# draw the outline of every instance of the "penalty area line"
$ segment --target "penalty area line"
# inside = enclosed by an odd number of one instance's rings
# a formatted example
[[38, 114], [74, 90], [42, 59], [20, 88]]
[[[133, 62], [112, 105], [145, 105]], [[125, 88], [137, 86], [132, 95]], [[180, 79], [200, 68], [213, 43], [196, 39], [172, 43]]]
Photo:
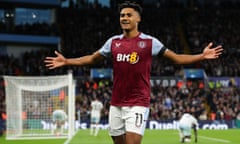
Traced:
[[231, 141], [222, 139], [209, 137], [203, 136], [197, 136], [200, 138], [209, 140], [221, 142], [226, 143], [231, 143], [229, 142]]

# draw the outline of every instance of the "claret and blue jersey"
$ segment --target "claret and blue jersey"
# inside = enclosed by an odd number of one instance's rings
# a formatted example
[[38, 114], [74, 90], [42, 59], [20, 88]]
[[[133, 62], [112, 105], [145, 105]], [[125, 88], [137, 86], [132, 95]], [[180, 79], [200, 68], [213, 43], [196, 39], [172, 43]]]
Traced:
[[165, 51], [166, 49], [160, 41], [153, 37], [149, 35], [143, 34], [145, 33], [140, 33], [137, 37], [131, 38], [125, 38], [124, 35], [119, 35], [111, 37], [103, 46], [99, 51], [102, 55], [107, 56], [111, 56], [113, 60], [113, 67], [114, 71], [113, 75], [114, 81], [111, 105], [120, 106], [143, 106], [148, 107], [150, 98], [150, 73], [152, 61], [152, 56], [157, 55], [161, 52]]

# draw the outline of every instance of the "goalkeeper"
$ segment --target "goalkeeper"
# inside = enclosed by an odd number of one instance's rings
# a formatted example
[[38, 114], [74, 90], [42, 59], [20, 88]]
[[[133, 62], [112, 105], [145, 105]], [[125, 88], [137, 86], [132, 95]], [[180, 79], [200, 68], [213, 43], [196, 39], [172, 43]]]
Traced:
[[184, 113], [180, 119], [179, 122], [179, 130], [180, 140], [182, 143], [187, 142], [191, 143], [191, 130], [193, 127], [194, 131], [195, 139], [195, 143], [197, 143], [197, 133], [198, 123], [196, 118], [192, 115], [188, 113]]
[[52, 115], [52, 120], [53, 124], [51, 128], [52, 132], [51, 130], [52, 134], [62, 135], [63, 133], [64, 125], [67, 119], [67, 115], [66, 114], [63, 110], [59, 109], [57, 110], [55, 110]]

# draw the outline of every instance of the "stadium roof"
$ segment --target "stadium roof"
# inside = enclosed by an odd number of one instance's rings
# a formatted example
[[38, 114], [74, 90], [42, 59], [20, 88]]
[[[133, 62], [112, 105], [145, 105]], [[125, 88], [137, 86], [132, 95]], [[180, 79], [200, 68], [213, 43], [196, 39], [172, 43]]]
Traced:
[[1, 6], [10, 6], [12, 7], [17, 6], [32, 7], [40, 7], [38, 6], [45, 7], [56, 7], [60, 6], [60, 2], [62, 1], [59, 0], [1, 0], [0, 3]]

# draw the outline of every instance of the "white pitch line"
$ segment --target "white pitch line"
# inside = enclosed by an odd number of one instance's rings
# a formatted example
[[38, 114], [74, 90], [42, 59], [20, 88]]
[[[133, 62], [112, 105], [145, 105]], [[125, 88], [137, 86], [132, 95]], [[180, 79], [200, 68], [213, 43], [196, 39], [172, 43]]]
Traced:
[[[216, 141], [224, 143], [230, 143], [230, 141], [228, 140], [221, 139], [209, 137], [197, 135], [199, 136], [197, 137], [201, 137], [200, 138], [209, 140]], [[173, 133], [176, 134], [178, 133]]]
[[72, 137], [67, 139], [64, 143], [65, 144], [69, 144], [69, 143], [76, 134], [77, 134], [78, 130], [76, 131], [75, 132]]
[[203, 136], [197, 136], [201, 138], [210, 140], [215, 141], [226, 143], [230, 143], [230, 141], [222, 139], [215, 138]]

